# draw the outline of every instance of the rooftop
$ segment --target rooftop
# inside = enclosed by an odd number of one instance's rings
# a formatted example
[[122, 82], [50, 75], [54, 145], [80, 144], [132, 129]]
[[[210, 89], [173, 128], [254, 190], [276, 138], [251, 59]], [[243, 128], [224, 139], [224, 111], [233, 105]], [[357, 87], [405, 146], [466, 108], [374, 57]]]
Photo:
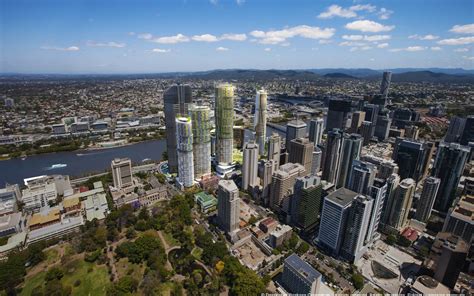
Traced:
[[313, 282], [319, 278], [321, 278], [321, 274], [307, 263], [300, 258], [300, 257], [293, 253], [293, 254], [286, 258], [285, 261], [285, 265], [289, 265], [299, 272], [299, 274], [303, 276], [307, 281], [312, 282]]
[[230, 192], [237, 191], [238, 191], [238, 189], [234, 181], [230, 180], [220, 180], [219, 183], [219, 187], [221, 187], [225, 189], [225, 190]]
[[58, 208], [52, 208], [46, 213], [37, 213], [35, 214], [31, 217], [29, 227], [34, 226], [36, 225], [49, 223], [60, 219], [60, 209]]
[[424, 275], [419, 277], [418, 277], [412, 287], [414, 289], [422, 293], [422, 295], [432, 295], [439, 294], [450, 295], [450, 289], [445, 286], [429, 276]]
[[358, 193], [355, 192], [345, 188], [340, 188], [328, 195], [326, 198], [327, 199], [332, 202], [344, 207], [350, 204], [358, 194]]

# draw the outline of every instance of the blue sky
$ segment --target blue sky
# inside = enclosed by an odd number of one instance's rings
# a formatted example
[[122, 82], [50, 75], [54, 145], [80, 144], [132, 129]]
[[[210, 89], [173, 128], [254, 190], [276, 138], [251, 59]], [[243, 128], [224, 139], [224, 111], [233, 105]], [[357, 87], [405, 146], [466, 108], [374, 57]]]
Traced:
[[474, 2], [470, 0], [424, 0], [368, 1], [284, 0], [132, 0], [103, 1], [92, 0], [0, 0], [0, 72], [45, 73], [140, 73], [239, 68], [271, 69], [344, 68], [367, 67], [377, 69], [401, 67], [459, 67], [474, 69]]

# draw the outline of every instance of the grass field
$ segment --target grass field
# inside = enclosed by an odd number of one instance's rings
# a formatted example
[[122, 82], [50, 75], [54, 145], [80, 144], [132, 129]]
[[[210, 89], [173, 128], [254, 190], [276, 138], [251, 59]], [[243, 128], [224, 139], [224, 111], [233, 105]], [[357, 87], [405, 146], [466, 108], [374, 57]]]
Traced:
[[121, 278], [127, 275], [131, 276], [140, 282], [143, 276], [145, 267], [144, 265], [140, 265], [132, 263], [129, 262], [127, 258], [121, 258], [120, 260], [116, 262], [117, 273], [118, 273], [119, 278]]
[[170, 248], [175, 246], [179, 246], [180, 245], [178, 241], [175, 239], [174, 238], [171, 234], [164, 231], [162, 231], [162, 233], [164, 237]]

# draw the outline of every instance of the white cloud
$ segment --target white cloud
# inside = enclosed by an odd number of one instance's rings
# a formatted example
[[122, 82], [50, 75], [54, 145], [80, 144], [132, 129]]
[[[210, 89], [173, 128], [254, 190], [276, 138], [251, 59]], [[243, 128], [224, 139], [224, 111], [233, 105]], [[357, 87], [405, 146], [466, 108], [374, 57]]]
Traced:
[[245, 2], [245, 0], [236, 0], [237, 5], [243, 5]]
[[393, 11], [391, 10], [389, 10], [385, 8], [381, 8], [379, 12], [377, 14], [379, 18], [379, 19], [384, 20], [386, 20], [390, 18], [391, 14], [393, 14]]
[[140, 33], [142, 34], [138, 34], [138, 38], [141, 39], [149, 40], [153, 38], [152, 34], [148, 33]]
[[434, 40], [439, 39], [439, 36], [434, 35], [430, 34], [426, 35], [422, 35], [414, 34], [415, 35], [411, 35], [407, 38], [411, 39], [422, 40]]
[[437, 46], [429, 48], [433, 51], [440, 51], [443, 49], [440, 47]]
[[343, 34], [342, 39], [347, 40], [354, 41], [363, 40], [364, 38], [364, 36], [362, 35], [344, 35]]
[[152, 40], [154, 42], [164, 44], [174, 44], [184, 42], [188, 42], [190, 39], [186, 36], [182, 34], [176, 34], [178, 35], [170, 36], [159, 37]]
[[327, 39], [321, 39], [317, 42], [320, 44], [329, 44], [333, 42], [333, 40]]
[[210, 3], [214, 5], [217, 5], [218, 4], [218, 0], [209, 0]]
[[223, 47], [218, 47], [217, 46], [216, 51], [229, 51], [229, 48]]
[[360, 5], [355, 5], [350, 7], [349, 9], [353, 11], [363, 11], [365, 10], [369, 12], [374, 12], [376, 8], [377, 7], [369, 4], [362, 5], [358, 4]]
[[205, 34], [201, 35], [194, 35], [192, 38], [192, 40], [202, 42], [217, 42], [218, 40], [219, 39], [215, 36], [211, 34]]
[[335, 17], [350, 18], [358, 17], [356, 11], [366, 11], [371, 12], [375, 11], [376, 7], [372, 5], [368, 4], [364, 4], [366, 5], [355, 5], [348, 8], [344, 8], [338, 5], [333, 5], [329, 6], [326, 10], [318, 15], [318, 18], [323, 19], [327, 19]]
[[264, 48], [264, 51], [269, 52], [273, 49], [270, 48]]
[[448, 39], [444, 39], [437, 42], [438, 44], [443, 45], [464, 45], [474, 43], [474, 36], [469, 36], [471, 37], [465, 37]]
[[137, 34], [134, 32], [128, 32], [129, 37], [130, 36], [133, 36]]
[[48, 50], [65, 51], [78, 51], [81, 49], [77, 46], [62, 47], [50, 46], [42, 46], [41, 49]]
[[385, 48], [389, 46], [389, 44], [387, 43], [381, 43], [377, 45], [377, 48]]
[[467, 52], [470, 50], [467, 48], [458, 48], [453, 50], [455, 51], [453, 52]]
[[397, 52], [404, 51], [411, 52], [422, 51], [427, 49], [426, 47], [418, 46], [411, 46], [404, 48], [400, 48], [390, 49], [389, 51], [393, 52]]
[[246, 34], [236, 34], [228, 33], [230, 34], [225, 34], [221, 35], [220, 40], [224, 40], [239, 41], [245, 41], [247, 38]]
[[87, 46], [94, 47], [107, 47], [122, 48], [126, 46], [126, 44], [125, 43], [109, 42], [102, 42], [88, 41], [87, 44]]
[[464, 59], [470, 60], [474, 60], [474, 56], [463, 56]]
[[344, 41], [340, 43], [339, 42], [339, 46], [350, 46], [357, 47], [366, 46], [367, 44], [368, 43], [353, 41]]
[[335, 29], [331, 28], [325, 28], [313, 27], [305, 25], [301, 25], [299, 26], [291, 27], [280, 30], [269, 31], [265, 32], [263, 31], [257, 30], [250, 32], [250, 35], [261, 40], [258, 41], [263, 44], [274, 44], [285, 43], [288, 38], [299, 37], [313, 39], [329, 39], [334, 35]]
[[159, 48], [155, 48], [151, 50], [152, 52], [157, 53], [167, 53], [171, 51], [170, 49], [163, 49]]
[[364, 46], [359, 48], [362, 50], [369, 50], [373, 48], [370, 46]]
[[449, 31], [454, 33], [463, 34], [474, 34], [474, 24], [468, 24], [464, 25], [456, 25], [452, 27]]
[[391, 39], [391, 36], [389, 35], [344, 35], [343, 34], [342, 39], [353, 41], [358, 41], [362, 40], [371, 42], [387, 40]]
[[351, 30], [356, 30], [364, 32], [384, 32], [393, 30], [396, 26], [386, 26], [376, 22], [368, 20], [358, 20], [353, 22], [352, 22], [345, 25], [345, 28]]

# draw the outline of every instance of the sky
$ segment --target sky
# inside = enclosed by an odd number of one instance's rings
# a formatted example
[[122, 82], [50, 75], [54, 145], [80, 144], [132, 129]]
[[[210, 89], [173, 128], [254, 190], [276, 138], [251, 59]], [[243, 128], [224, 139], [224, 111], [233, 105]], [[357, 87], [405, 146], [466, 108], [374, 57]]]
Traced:
[[433, 67], [474, 69], [474, 0], [383, 0], [379, 1], [279, 0], [80, 0], [0, 0], [0, 72], [84, 74], [91, 73], [150, 73], [240, 68], [265, 69], [358, 68], [386, 69], [391, 68], [424, 68]]

